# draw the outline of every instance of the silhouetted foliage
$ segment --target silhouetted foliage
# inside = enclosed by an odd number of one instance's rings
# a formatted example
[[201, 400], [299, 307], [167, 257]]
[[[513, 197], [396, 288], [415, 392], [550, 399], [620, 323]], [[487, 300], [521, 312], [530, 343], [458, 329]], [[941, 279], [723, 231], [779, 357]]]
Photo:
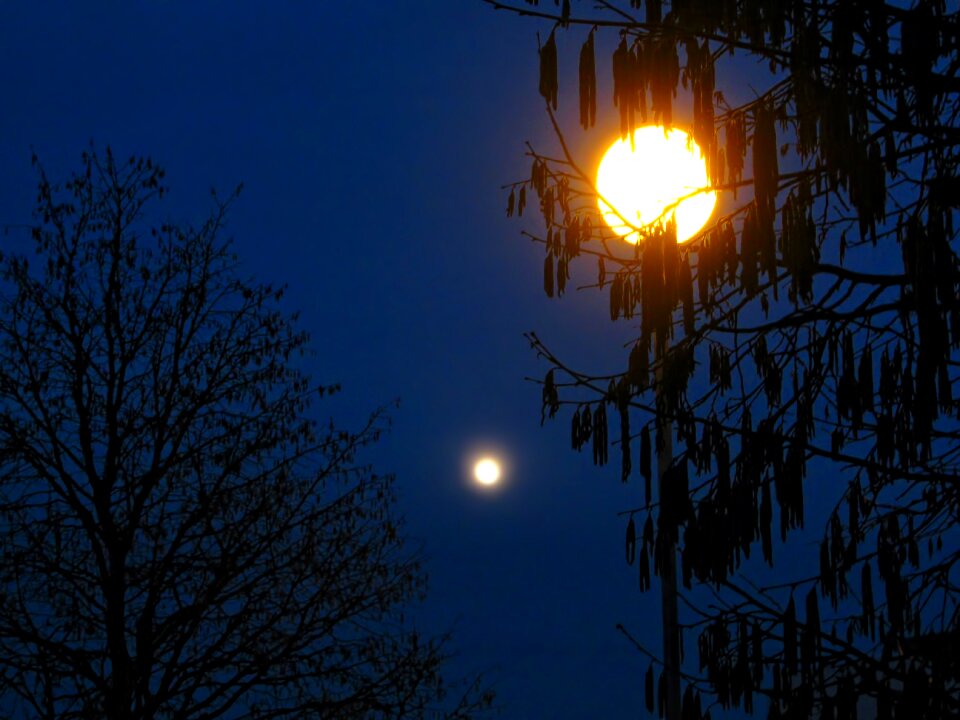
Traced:
[[[508, 187], [512, 197], [534, 192], [546, 229], [528, 235], [544, 245], [558, 286], [588, 257], [599, 266], [598, 287], [609, 292], [611, 319], [633, 318], [637, 339], [620, 369], [603, 373], [569, 367], [532, 334], [533, 346], [551, 366], [543, 398], [550, 417], [572, 407], [574, 450], [592, 440], [606, 446], [605, 406], [619, 414], [623, 478], [632, 477], [629, 446], [639, 441], [641, 472], [650, 494], [650, 430], [676, 429], [669, 481], [655, 503], [628, 510], [627, 560], [654, 554], [666, 532], [678, 539], [682, 576], [692, 608], [682, 622], [688, 647], [682, 717], [700, 717], [702, 692], [720, 704], [752, 710], [756, 695], [767, 697], [770, 717], [853, 717], [862, 697], [879, 717], [936, 718], [960, 715], [960, 545], [960, 405], [957, 401], [960, 289], [954, 221], [959, 200], [960, 22], [955, 5], [929, 0], [900, 4], [854, 0], [810, 2], [758, 0], [552, 2], [483, 0], [492, 7], [539, 19], [551, 38], [540, 52], [541, 84], [561, 152], [531, 152], [532, 175]], [[598, 213], [593, 178], [574, 157], [554, 110], [570, 101], [563, 61], [579, 52], [579, 118], [584, 132], [593, 132], [600, 73], [609, 74], [621, 137], [641, 123], [674, 124], [690, 131], [704, 153], [712, 186], [721, 192], [723, 210], [692, 242], [678, 247], [664, 228], [644, 226], [637, 249], [616, 241]], [[812, 548], [814, 572], [780, 564], [764, 575], [754, 551], [769, 565], [777, 563], [774, 536]], [[649, 584], [649, 562], [641, 562], [641, 589]], [[648, 517], [641, 537], [633, 516]], [[594, 447], [594, 459], [603, 462], [607, 450]]]
[[0, 701], [7, 717], [144, 719], [149, 718], [328, 718], [463, 717], [487, 701], [472, 683], [455, 709], [443, 712], [442, 642], [421, 636], [403, 621], [402, 608], [422, 594], [425, 580], [415, 556], [406, 550], [392, 511], [392, 479], [358, 462], [358, 453], [382, 433], [387, 417], [379, 410], [355, 433], [310, 420], [308, 406], [337, 387], [313, 385], [297, 364], [308, 338], [278, 306], [282, 291], [239, 278], [230, 245], [220, 237], [228, 202], [216, 201], [215, 213], [199, 227], [148, 224], [145, 207], [164, 194], [163, 172], [149, 160], [118, 161], [106, 155], [84, 154], [82, 169], [60, 188], [40, 172], [34, 252], [0, 259]]

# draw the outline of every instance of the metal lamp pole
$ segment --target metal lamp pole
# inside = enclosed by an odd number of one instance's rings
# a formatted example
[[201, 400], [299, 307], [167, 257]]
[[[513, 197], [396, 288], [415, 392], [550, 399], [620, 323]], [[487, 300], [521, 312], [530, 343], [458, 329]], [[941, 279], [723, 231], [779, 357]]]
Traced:
[[[661, 584], [663, 651], [666, 680], [666, 691], [665, 716], [666, 720], [680, 720], [681, 710], [678, 617], [678, 595], [676, 573], [676, 548], [672, 538], [667, 538], [668, 546], [662, 555]], [[658, 493], [662, 504], [663, 493], [667, 470], [673, 459], [673, 421], [658, 418], [660, 422], [660, 435], [663, 443], [657, 450]], [[658, 365], [656, 375], [656, 405], [660, 407], [661, 382], [663, 377], [662, 366]], [[669, 346], [669, 341], [665, 337], [657, 353], [662, 363]]]

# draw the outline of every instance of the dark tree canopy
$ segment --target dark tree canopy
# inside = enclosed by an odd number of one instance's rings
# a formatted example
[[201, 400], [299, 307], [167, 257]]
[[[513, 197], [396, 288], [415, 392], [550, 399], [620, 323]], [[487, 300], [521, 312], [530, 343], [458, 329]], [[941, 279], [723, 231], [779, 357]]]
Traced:
[[81, 171], [59, 188], [41, 173], [31, 254], [5, 254], [0, 261], [0, 698], [6, 716], [48, 718], [325, 718], [466, 717], [480, 696], [471, 687], [458, 707], [444, 713], [443, 644], [414, 632], [402, 618], [403, 607], [423, 594], [424, 576], [415, 557], [405, 548], [392, 507], [392, 479], [362, 464], [358, 455], [386, 426], [382, 411], [356, 432], [313, 421], [309, 404], [337, 387], [314, 385], [301, 369], [308, 339], [279, 305], [281, 290], [239, 278], [237, 260], [221, 236], [228, 200], [200, 227], [148, 224], [147, 208], [163, 195], [163, 172], [148, 160], [117, 161], [109, 152], [84, 155]]
[[[662, 550], [677, 542], [681, 577], [691, 604], [681, 621], [685, 645], [683, 717], [698, 717], [711, 706], [752, 708], [761, 695], [770, 717], [853, 717], [868, 705], [878, 717], [940, 718], [960, 715], [960, 404], [957, 400], [960, 294], [955, 224], [960, 195], [958, 168], [960, 93], [960, 18], [955, 4], [924, 0], [910, 2], [723, 0], [485, 1], [489, 6], [538, 20], [540, 91], [556, 131], [558, 150], [531, 149], [532, 175], [509, 186], [508, 215], [534, 205], [544, 222], [528, 235], [546, 249], [544, 284], [548, 296], [563, 294], [570, 277], [609, 293], [611, 319], [630, 322], [637, 335], [618, 369], [572, 368], [532, 334], [532, 345], [551, 366], [543, 383], [543, 414], [572, 418], [573, 449], [591, 446], [596, 463], [606, 463], [609, 432], [620, 451], [622, 478], [646, 483], [647, 503], [624, 512], [628, 560], [638, 564], [642, 589], [662, 565]], [[606, 112], [616, 113], [621, 137], [645, 122], [688, 129], [704, 152], [712, 187], [722, 194], [721, 210], [692, 242], [678, 247], [667, 222], [642, 227], [639, 246], [626, 246], [603, 224], [590, 171], [571, 151], [570, 132], [593, 133]], [[673, 430], [673, 451], [658, 492], [651, 494], [652, 456], [667, 427]], [[778, 545], [791, 545], [817, 572], [777, 564]], [[556, 109], [578, 96], [581, 130], [564, 128]], [[645, 684], [653, 708], [654, 667]]]

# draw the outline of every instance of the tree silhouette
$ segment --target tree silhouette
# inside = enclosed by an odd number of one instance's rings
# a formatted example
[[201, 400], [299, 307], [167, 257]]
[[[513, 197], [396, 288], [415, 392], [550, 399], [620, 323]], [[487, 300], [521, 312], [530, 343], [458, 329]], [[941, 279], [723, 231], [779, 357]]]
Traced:
[[[940, 2], [918, 0], [909, 6], [852, 0], [821, 2], [717, 1], [550, 2], [483, 0], [494, 8], [539, 19], [546, 34], [539, 51], [540, 87], [560, 148], [551, 154], [531, 149], [532, 175], [509, 186], [508, 216], [536, 202], [544, 229], [526, 234], [546, 247], [544, 283], [548, 296], [563, 294], [573, 266], [596, 261], [599, 279], [585, 284], [607, 290], [612, 320], [630, 320], [638, 331], [621, 367], [606, 373], [570, 367], [533, 334], [532, 345], [550, 365], [542, 389], [544, 415], [571, 414], [573, 449], [592, 445], [595, 463], [606, 463], [609, 411], [626, 481], [638, 470], [646, 485], [646, 504], [625, 511], [627, 559], [638, 563], [641, 588], [647, 588], [676, 542], [689, 610], [681, 623], [682, 639], [697, 641], [683, 668], [683, 718], [702, 716], [711, 704], [753, 710], [755, 696], [766, 697], [769, 717], [853, 717], [869, 704], [878, 717], [943, 717], [960, 715], [960, 545], [960, 438], [955, 390], [960, 332], [960, 288], [954, 224], [958, 198], [960, 17]], [[636, 248], [619, 243], [600, 218], [593, 179], [574, 154], [555, 111], [564, 99], [563, 42], [578, 50], [579, 120], [585, 133], [597, 122], [598, 76], [612, 72], [612, 95], [622, 138], [643, 122], [687, 128], [704, 153], [712, 186], [725, 197], [726, 207], [691, 243], [677, 247], [668, 222], [637, 228], [643, 240]], [[651, 499], [652, 454], [666, 446], [668, 427], [674, 442], [658, 493]], [[789, 566], [775, 563], [775, 535], [794, 552]], [[646, 677], [647, 708], [654, 709], [654, 665]]]
[[316, 423], [307, 415], [311, 401], [338, 388], [314, 385], [298, 366], [308, 339], [279, 308], [280, 290], [239, 278], [229, 243], [219, 238], [229, 201], [217, 201], [215, 213], [198, 228], [167, 224], [150, 229], [144, 209], [163, 194], [163, 172], [149, 160], [116, 161], [109, 152], [84, 154], [82, 170], [59, 188], [40, 171], [34, 253], [2, 257], [0, 311], [0, 697], [9, 716], [47, 718], [258, 718], [463, 717], [488, 701], [471, 682], [458, 706], [443, 714], [442, 641], [421, 636], [402, 620], [403, 607], [423, 594], [424, 576], [414, 555], [406, 550], [392, 511], [392, 479], [360, 463], [358, 453], [382, 433], [387, 417], [379, 410], [355, 433]]

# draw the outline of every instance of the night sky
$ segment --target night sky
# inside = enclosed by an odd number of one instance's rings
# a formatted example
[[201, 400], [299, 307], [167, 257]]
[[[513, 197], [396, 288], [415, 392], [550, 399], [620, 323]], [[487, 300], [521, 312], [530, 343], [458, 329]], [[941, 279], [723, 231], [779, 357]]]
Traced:
[[[210, 187], [225, 195], [241, 181], [245, 187], [228, 220], [244, 270], [262, 281], [288, 285], [287, 309], [298, 310], [316, 355], [307, 367], [317, 382], [341, 382], [344, 393], [313, 408], [318, 415], [356, 426], [373, 408], [400, 399], [391, 434], [365, 457], [382, 472], [396, 472], [398, 501], [409, 535], [422, 547], [431, 581], [427, 602], [412, 613], [418, 625], [433, 634], [453, 630], [451, 676], [484, 670], [495, 685], [504, 718], [623, 718], [640, 716], [645, 659], [614, 629], [619, 621], [655, 649], [660, 641], [657, 591], [641, 595], [634, 570], [624, 563], [622, 509], [640, 503], [640, 484], [621, 485], [617, 463], [601, 470], [569, 449], [568, 419], [540, 427], [538, 386], [524, 379], [545, 372], [522, 335], [533, 329], [562, 355], [586, 370], [617, 371], [630, 327], [610, 324], [606, 296], [594, 290], [548, 301], [541, 288], [542, 250], [518, 234], [524, 224], [505, 218], [506, 184], [528, 173], [523, 142], [550, 148], [552, 132], [536, 90], [536, 24], [490, 10], [477, 0], [385, 2], [195, 2], [3, 3], [0, 7], [0, 226], [30, 223], [36, 182], [30, 154], [36, 152], [51, 178], [78, 168], [82, 150], [110, 146], [118, 156], [148, 155], [166, 168], [170, 196], [152, 209], [153, 219], [198, 222], [211, 210]], [[500, 492], [481, 492], [467, 481], [468, 461], [483, 450], [495, 450], [508, 466]], [[603, 95], [600, 123], [589, 139], [598, 148], [617, 135], [612, 107]], [[9, 247], [26, 246], [24, 231], [12, 227], [0, 241]], [[565, 95], [560, 116], [574, 128], [572, 94]]]

